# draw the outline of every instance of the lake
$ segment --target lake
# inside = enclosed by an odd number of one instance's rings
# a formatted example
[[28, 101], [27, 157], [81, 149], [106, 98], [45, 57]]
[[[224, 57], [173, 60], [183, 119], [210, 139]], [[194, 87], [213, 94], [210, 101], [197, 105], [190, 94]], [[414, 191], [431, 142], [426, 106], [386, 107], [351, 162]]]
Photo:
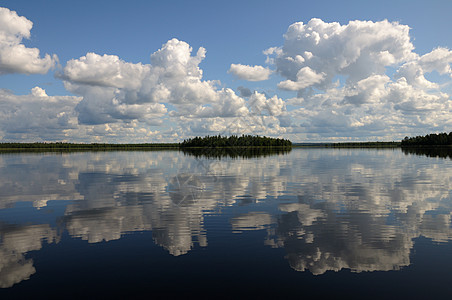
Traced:
[[344, 295], [353, 298], [444, 298], [452, 294], [452, 161], [449, 156], [396, 149], [353, 149], [295, 148], [291, 151], [236, 153], [217, 153], [206, 149], [195, 153], [175, 151], [43, 153], [5, 153], [0, 155], [0, 297], [9, 299], [38, 297], [81, 298], [164, 298], [194, 296], [198, 298], [333, 297]]

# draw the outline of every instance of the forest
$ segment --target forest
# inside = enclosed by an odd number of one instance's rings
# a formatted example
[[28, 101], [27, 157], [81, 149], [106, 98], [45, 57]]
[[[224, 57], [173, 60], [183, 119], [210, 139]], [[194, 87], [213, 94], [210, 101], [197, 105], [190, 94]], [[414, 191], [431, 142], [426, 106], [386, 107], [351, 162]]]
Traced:
[[228, 137], [219, 135], [215, 136], [197, 137], [191, 139], [187, 139], [183, 141], [180, 145], [181, 148], [192, 147], [291, 147], [293, 143], [289, 140], [285, 139], [275, 138], [247, 135], [238, 136], [236, 135], [232, 135]]
[[410, 137], [406, 137], [401, 141], [401, 145], [402, 147], [407, 146], [445, 146], [452, 145], [452, 132], [448, 133], [450, 134], [445, 133], [441, 133], [437, 134], [434, 133], [423, 136]]

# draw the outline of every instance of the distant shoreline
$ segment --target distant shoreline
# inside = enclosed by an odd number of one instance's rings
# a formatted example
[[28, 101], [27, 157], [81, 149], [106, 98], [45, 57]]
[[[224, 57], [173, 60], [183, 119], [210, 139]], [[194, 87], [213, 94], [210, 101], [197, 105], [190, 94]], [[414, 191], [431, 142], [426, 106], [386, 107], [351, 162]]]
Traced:
[[117, 151], [162, 150], [175, 150], [179, 149], [179, 144], [177, 143], [134, 144], [117, 144], [95, 143], [88, 144], [78, 143], [60, 143], [0, 143], [0, 152], [46, 152], [93, 151]]
[[452, 145], [404, 145], [400, 142], [355, 142], [333, 143], [294, 143], [290, 146], [204, 146], [182, 147], [180, 143], [153, 143], [131, 144], [118, 144], [96, 143], [85, 144], [83, 143], [63, 143], [57, 142], [55, 143], [0, 143], [0, 152], [70, 152], [93, 151], [143, 151], [168, 150], [197, 149], [201, 149], [216, 148], [220, 149], [243, 148], [403, 148], [410, 149], [419, 148], [430, 149], [435, 148], [452, 149]]
[[310, 148], [308, 147], [329, 148], [397, 148], [401, 147], [401, 143], [399, 142], [346, 142], [342, 143], [293, 143], [292, 146], [295, 147], [305, 147]]

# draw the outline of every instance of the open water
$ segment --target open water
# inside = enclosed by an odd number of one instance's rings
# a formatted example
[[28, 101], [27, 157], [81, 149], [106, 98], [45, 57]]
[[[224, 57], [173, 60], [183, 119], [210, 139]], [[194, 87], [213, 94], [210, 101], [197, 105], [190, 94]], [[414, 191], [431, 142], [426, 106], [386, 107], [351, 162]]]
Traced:
[[0, 299], [62, 298], [166, 298], [192, 296], [199, 298], [334, 297], [345, 295], [352, 298], [449, 298], [452, 294], [452, 161], [449, 156], [408, 152], [397, 149], [319, 149], [311, 148], [280, 152], [243, 154], [187, 153], [176, 151], [45, 153], [0, 154]]

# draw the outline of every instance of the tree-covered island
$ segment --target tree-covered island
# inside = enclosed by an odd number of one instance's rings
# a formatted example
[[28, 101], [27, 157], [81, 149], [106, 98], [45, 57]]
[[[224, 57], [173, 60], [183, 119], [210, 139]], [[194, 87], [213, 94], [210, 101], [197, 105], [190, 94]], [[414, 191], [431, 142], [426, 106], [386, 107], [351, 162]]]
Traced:
[[194, 147], [214, 147], [218, 148], [227, 147], [292, 147], [292, 143], [289, 139], [272, 138], [263, 136], [241, 135], [243, 136], [232, 135], [228, 137], [218, 135], [216, 136], [197, 137], [193, 138], [184, 140], [180, 145], [181, 148]]

